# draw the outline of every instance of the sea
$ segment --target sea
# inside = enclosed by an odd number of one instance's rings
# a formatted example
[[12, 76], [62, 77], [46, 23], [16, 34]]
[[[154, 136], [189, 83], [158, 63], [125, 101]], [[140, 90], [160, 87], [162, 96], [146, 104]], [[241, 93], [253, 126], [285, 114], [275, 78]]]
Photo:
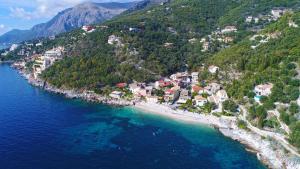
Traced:
[[246, 151], [243, 145], [224, 136], [214, 129], [205, 125], [183, 122], [143, 112], [127, 107], [123, 108], [97, 104], [88, 103], [84, 101], [67, 99], [63, 96], [47, 92], [32, 86], [7, 64], [0, 64], [0, 169], [265, 169], [266, 167], [257, 159], [255, 154]]

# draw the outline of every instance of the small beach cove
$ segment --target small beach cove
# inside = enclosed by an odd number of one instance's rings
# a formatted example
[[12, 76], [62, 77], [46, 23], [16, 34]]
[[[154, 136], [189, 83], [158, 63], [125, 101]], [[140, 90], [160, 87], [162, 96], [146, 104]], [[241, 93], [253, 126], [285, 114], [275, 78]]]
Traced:
[[154, 114], [144, 113], [139, 110], [128, 107], [120, 108], [96, 104], [87, 103], [79, 100], [71, 100], [58, 95], [49, 93], [28, 84], [15, 70], [4, 64], [0, 65], [1, 105], [0, 145], [1, 163], [5, 168], [23, 169], [66, 168], [135, 168], [214, 168], [265, 168], [257, 159], [255, 155], [246, 151], [244, 146], [224, 136], [214, 129], [201, 124], [194, 124], [188, 121], [175, 120]]

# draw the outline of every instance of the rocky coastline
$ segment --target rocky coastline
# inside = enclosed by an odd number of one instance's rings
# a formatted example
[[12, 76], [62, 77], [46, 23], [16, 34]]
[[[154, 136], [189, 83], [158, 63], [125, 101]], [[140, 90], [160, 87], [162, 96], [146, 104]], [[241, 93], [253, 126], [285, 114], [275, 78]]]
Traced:
[[268, 168], [281, 169], [300, 169], [300, 158], [293, 155], [289, 153], [278, 143], [268, 138], [264, 138], [258, 134], [251, 131], [244, 130], [239, 128], [236, 123], [236, 118], [221, 117], [217, 117], [212, 115], [197, 114], [185, 111], [178, 110], [174, 110], [169, 107], [165, 105], [154, 103], [150, 103], [135, 101], [129, 101], [121, 99], [112, 99], [95, 93], [91, 91], [80, 91], [65, 89], [60, 89], [55, 87], [40, 79], [36, 79], [32, 78], [30, 74], [26, 73], [24, 70], [18, 69], [19, 73], [32, 85], [57, 94], [61, 94], [68, 98], [75, 99], [82, 99], [87, 101], [111, 105], [116, 106], [131, 106], [135, 109], [139, 109], [146, 113], [154, 113], [160, 115], [167, 116], [175, 119], [203, 124], [215, 127], [219, 131], [225, 136], [237, 141], [246, 146], [246, 150], [256, 154], [257, 158], [265, 164]]

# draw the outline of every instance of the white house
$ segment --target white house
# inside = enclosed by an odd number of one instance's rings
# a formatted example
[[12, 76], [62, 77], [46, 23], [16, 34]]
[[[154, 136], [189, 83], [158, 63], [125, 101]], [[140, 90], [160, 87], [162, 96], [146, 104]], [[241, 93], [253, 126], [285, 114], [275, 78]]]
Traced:
[[298, 28], [298, 26], [294, 21], [290, 20], [289, 21], [288, 25], [289, 23], [289, 27]]
[[272, 10], [271, 9], [271, 13], [275, 19], [278, 19], [279, 18], [287, 12], [289, 10], [282, 8], [276, 8]]
[[141, 88], [139, 84], [135, 82], [131, 84], [129, 84], [129, 90], [135, 95], [137, 95], [139, 92]]
[[121, 38], [116, 36], [117, 35], [110, 35], [108, 39], [108, 44], [112, 45], [116, 44], [117, 46], [121, 46], [122, 45]]
[[210, 46], [210, 43], [208, 42], [204, 42], [202, 46], [202, 52], [208, 51]]
[[219, 90], [216, 94], [216, 96], [218, 100], [219, 103], [223, 103], [224, 101], [228, 100], [228, 96], [226, 91], [224, 90]]
[[43, 46], [43, 42], [38, 42], [40, 43], [35, 44], [36, 47]]
[[271, 91], [273, 87], [273, 84], [269, 83], [265, 84], [263, 84], [255, 86], [254, 92], [255, 92], [257, 96], [268, 96], [272, 93]]
[[183, 89], [180, 93], [180, 96], [177, 102], [179, 104], [185, 104], [190, 98], [188, 94], [188, 90]]
[[9, 51], [13, 51], [17, 49], [19, 45], [15, 44], [12, 44], [9, 50]]
[[236, 32], [237, 30], [238, 29], [234, 26], [226, 26], [225, 28], [220, 31], [223, 33], [227, 33]]
[[118, 91], [113, 91], [109, 96], [112, 98], [116, 99], [120, 99], [122, 96], [122, 92]]
[[246, 20], [244, 20], [248, 23], [251, 23], [253, 19], [253, 17], [251, 16], [246, 17]]
[[195, 96], [195, 98], [193, 100], [194, 104], [197, 106], [202, 107], [208, 102], [207, 99], [199, 95]]
[[208, 67], [208, 71], [213, 74], [217, 72], [219, 69], [219, 67], [212, 65]]
[[199, 76], [199, 72], [192, 72], [191, 74], [192, 78], [192, 82], [193, 84], [197, 84], [198, 82]]
[[150, 103], [157, 103], [158, 101], [158, 96], [146, 96], [146, 101]]

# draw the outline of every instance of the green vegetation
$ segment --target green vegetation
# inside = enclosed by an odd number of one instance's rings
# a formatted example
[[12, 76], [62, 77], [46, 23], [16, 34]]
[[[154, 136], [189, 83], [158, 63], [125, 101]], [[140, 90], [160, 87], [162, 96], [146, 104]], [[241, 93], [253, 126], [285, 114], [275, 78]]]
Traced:
[[225, 100], [227, 101], [223, 102], [223, 109], [230, 112], [235, 113], [237, 112], [238, 106], [234, 101], [230, 100]]
[[246, 122], [242, 120], [238, 120], [237, 124], [240, 129], [247, 129], [247, 123]]
[[[62, 34], [53, 41], [47, 42], [47, 46], [55, 46], [62, 45], [66, 47], [67, 51], [67, 55], [77, 57], [68, 58], [45, 72], [43, 77], [55, 85], [69, 87], [86, 87], [90, 86], [94, 87], [98, 83], [103, 83], [107, 85], [119, 81], [149, 81], [158, 75], [164, 76], [177, 71], [185, 70], [187, 64], [189, 69], [197, 69], [208, 58], [214, 53], [220, 50], [219, 44], [212, 44], [210, 51], [206, 53], [202, 52], [202, 46], [200, 39], [208, 35], [218, 27], [233, 24], [230, 20], [223, 18], [230, 15], [234, 9], [240, 8], [238, 16], [240, 21], [244, 19], [249, 10], [246, 6], [250, 6], [256, 3], [256, 8], [261, 8], [258, 12], [270, 10], [274, 6], [270, 3], [266, 5], [266, 2], [239, 1], [231, 0], [227, 1], [219, 0], [205, 0], [201, 1], [197, 0], [176, 0], [166, 5], [153, 7], [143, 10], [125, 14], [105, 23], [109, 29], [99, 29], [93, 33], [82, 36], [82, 31], [78, 30], [70, 33]], [[120, 37], [124, 47], [114, 47], [107, 44], [108, 36], [113, 34]], [[236, 35], [236, 42], [249, 34], [244, 27]], [[196, 43], [189, 43], [188, 39], [196, 38]], [[139, 30], [135, 32], [129, 31], [130, 26]], [[93, 77], [102, 75], [102, 78], [88, 78], [91, 73]], [[295, 2], [286, 2], [286, 6], [294, 5]], [[104, 66], [103, 71], [93, 67]], [[77, 65], [78, 69], [74, 66], [68, 66], [68, 64]], [[206, 74], [201, 74], [201, 78], [205, 78]], [[168, 43], [171, 45], [166, 47], [164, 43]], [[104, 58], [110, 58], [109, 61]], [[105, 66], [107, 63], [111, 66]], [[95, 63], [105, 61], [102, 63]]]

